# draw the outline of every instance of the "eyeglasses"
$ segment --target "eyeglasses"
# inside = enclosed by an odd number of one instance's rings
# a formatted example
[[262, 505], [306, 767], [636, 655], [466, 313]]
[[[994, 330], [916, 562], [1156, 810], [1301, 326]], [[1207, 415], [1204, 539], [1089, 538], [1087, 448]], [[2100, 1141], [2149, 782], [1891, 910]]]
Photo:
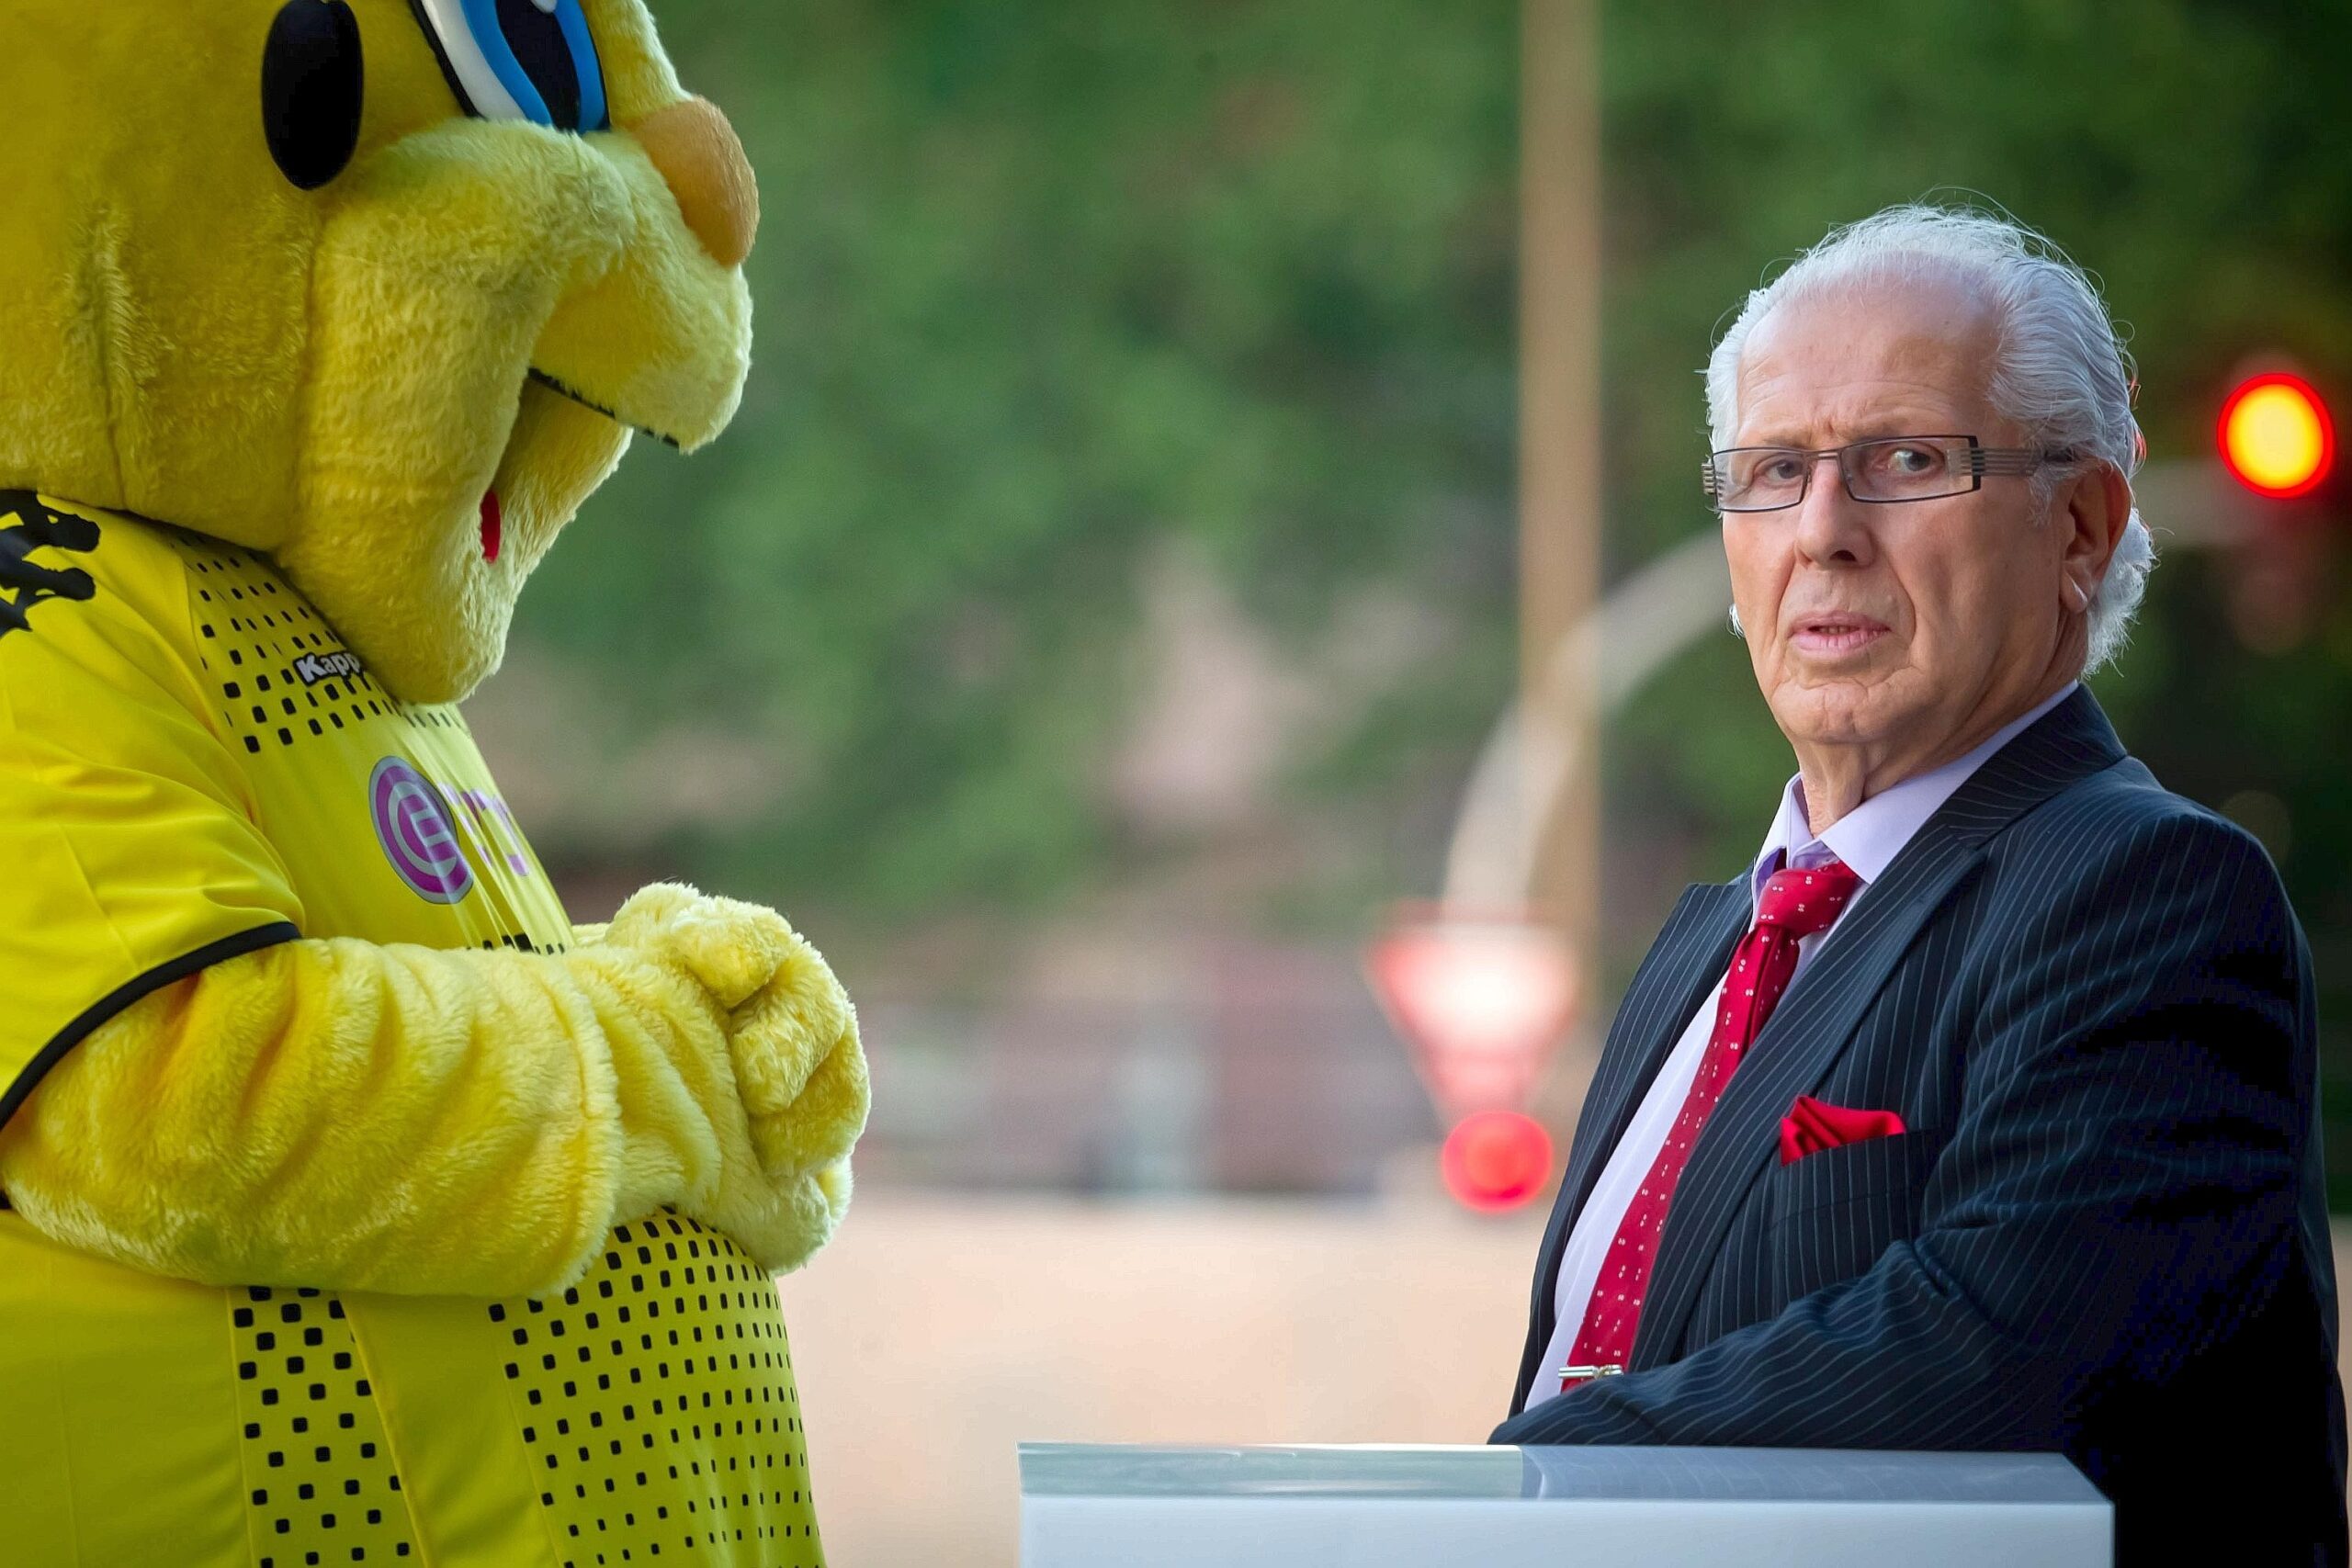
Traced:
[[1856, 502], [1881, 503], [1917, 502], [1979, 491], [1987, 474], [2030, 475], [2046, 466], [2071, 461], [2071, 453], [2024, 448], [1984, 448], [1973, 434], [1884, 436], [1818, 451], [1781, 446], [1735, 447], [1712, 453], [1703, 466], [1703, 484], [1710, 502], [1719, 512], [1763, 512], [1796, 506], [1806, 498], [1815, 466], [1825, 457], [1835, 457], [1846, 492]]

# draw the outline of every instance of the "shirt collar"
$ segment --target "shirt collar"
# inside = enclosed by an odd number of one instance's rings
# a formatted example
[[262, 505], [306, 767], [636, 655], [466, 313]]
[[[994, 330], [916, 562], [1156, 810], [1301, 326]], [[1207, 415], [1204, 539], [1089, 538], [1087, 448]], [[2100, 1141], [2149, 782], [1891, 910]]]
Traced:
[[1818, 837], [1810, 831], [1800, 774], [1787, 783], [1774, 821], [1753, 866], [1750, 882], [1751, 899], [1759, 899], [1765, 883], [1777, 869], [1818, 864], [1834, 856], [1857, 874], [1865, 886], [1880, 877], [1919, 829], [1968, 778], [2009, 741], [2072, 694], [2081, 683], [2075, 681], [1997, 731], [1965, 755], [1930, 771], [1902, 781], [1868, 798]]

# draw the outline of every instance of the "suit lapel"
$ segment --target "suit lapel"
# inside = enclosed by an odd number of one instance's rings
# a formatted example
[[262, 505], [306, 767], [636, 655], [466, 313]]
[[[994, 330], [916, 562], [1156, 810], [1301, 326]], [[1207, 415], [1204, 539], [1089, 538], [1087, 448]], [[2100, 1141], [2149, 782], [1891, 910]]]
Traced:
[[1563, 1183], [1561, 1210], [1572, 1223], [1661, 1065], [1707, 993], [1722, 980], [1732, 949], [1749, 922], [1750, 898], [1739, 884], [1700, 884], [1687, 889], [1620, 1008], [1579, 1119]]
[[1694, 885], [1685, 891], [1627, 990], [1613, 1022], [1577, 1126], [1569, 1160], [1539, 1255], [1531, 1314], [1530, 1341], [1524, 1354], [1518, 1398], [1523, 1400], [1534, 1366], [1555, 1329], [1554, 1304], [1559, 1259], [1575, 1218], [1668, 1054], [1709, 989], [1721, 981], [1732, 948], [1750, 919], [1750, 899], [1743, 883]]
[[1867, 1010], [1920, 931], [1983, 861], [1986, 840], [2025, 810], [2125, 755], [2088, 691], [2079, 691], [2001, 750], [1962, 785], [1852, 906], [1828, 942], [1792, 986], [1754, 1043], [1701, 1135], [1674, 1194], [1630, 1361], [1638, 1370], [1670, 1359], [1741, 1202], [1778, 1150], [1778, 1124], [1797, 1095], [1817, 1089], [1837, 1063]]
[[1830, 942], [1792, 986], [1748, 1051], [1707, 1122], [1676, 1187], [1641, 1316], [1631, 1366], [1640, 1369], [1668, 1359], [1748, 1186], [1763, 1173], [1777, 1146], [1778, 1124], [1797, 1095], [1814, 1089], [1835, 1064], [1864, 1012], [1917, 931], [1983, 855], [1981, 850], [1942, 834], [1932, 847], [1914, 842], [1849, 910]]

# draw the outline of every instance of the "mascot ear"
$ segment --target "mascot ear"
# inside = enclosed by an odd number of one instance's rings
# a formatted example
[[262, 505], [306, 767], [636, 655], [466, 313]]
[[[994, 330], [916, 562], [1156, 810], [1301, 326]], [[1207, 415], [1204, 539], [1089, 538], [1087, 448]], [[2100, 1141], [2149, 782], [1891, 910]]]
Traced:
[[334, 180], [350, 162], [359, 137], [364, 84], [361, 36], [356, 17], [344, 0], [287, 0], [273, 22], [265, 49], [261, 83], [264, 128], [271, 154], [287, 179], [301, 190], [313, 190]]

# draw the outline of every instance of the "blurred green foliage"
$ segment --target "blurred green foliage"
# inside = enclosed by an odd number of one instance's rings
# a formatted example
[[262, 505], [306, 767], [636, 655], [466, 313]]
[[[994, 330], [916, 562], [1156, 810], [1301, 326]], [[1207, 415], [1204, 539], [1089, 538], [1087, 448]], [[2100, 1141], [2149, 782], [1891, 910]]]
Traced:
[[[1135, 690], [1137, 562], [1167, 537], [1196, 540], [1270, 628], [1304, 636], [1342, 592], [1374, 581], [1410, 584], [1463, 632], [1296, 770], [1297, 807], [1375, 825], [1454, 781], [1510, 682], [1517, 11], [1494, 0], [1218, 0], [1088, 7], [1028, 1], [659, 0], [683, 76], [729, 108], [762, 174], [766, 222], [752, 266], [759, 358], [737, 428], [707, 455], [636, 454], [523, 603], [524, 634], [565, 651], [645, 716], [700, 707], [780, 739], [792, 759], [771, 818], [750, 836], [678, 847], [689, 865], [745, 870], [880, 919], [1067, 897], [1116, 876], [1131, 853], [1102, 801], [1103, 756]], [[1616, 574], [1710, 522], [1690, 478], [1704, 440], [1698, 367], [1741, 294], [1833, 222], [1933, 191], [1982, 193], [2053, 235], [2097, 274], [2134, 337], [2153, 455], [2201, 456], [2226, 381], [2249, 353], [2281, 349], [2352, 390], [2352, 161], [2342, 156], [2342, 62], [2352, 59], [2352, 9], [2267, 0], [1941, 0], [1607, 5], [1604, 18], [1609, 558]], [[2260, 820], [2319, 950], [2334, 1077], [2352, 1085], [2352, 791], [2343, 783], [2352, 679], [2352, 608], [2330, 588], [2334, 538], [2299, 557], [2305, 603], [2274, 615], [2228, 561], [2182, 555], [2158, 570], [2140, 637], [2098, 690], [2132, 744], [2177, 788]], [[1611, 838], [1650, 868], [1717, 877], [1750, 852], [1789, 759], [1727, 636], [1681, 659], [1610, 732]], [[1380, 850], [1382, 893], [1431, 888], [1442, 820]], [[1612, 901], [1619, 971], [1639, 954], [1679, 876]]]
[[[787, 737], [797, 765], [763, 835], [706, 852], [787, 871], [794, 885], [891, 912], [1048, 895], [1086, 877], [1115, 852], [1098, 788], [1105, 747], [1132, 688], [1137, 556], [1171, 535], [1197, 539], [1273, 626], [1307, 626], [1346, 584], [1406, 576], [1508, 631], [1512, 382], [1512, 16], [1494, 0], [1436, 11], [1408, 0], [1318, 6], [1071, 6], [1021, 0], [908, 6], [677, 1], [657, 7], [685, 80], [729, 109], [762, 175], [765, 229], [752, 260], [758, 361], [739, 423], [707, 455], [636, 454], [526, 601], [526, 631], [596, 663], [649, 708], [707, 705]], [[1492, 660], [1466, 723], [1491, 705], [1503, 668]]]

